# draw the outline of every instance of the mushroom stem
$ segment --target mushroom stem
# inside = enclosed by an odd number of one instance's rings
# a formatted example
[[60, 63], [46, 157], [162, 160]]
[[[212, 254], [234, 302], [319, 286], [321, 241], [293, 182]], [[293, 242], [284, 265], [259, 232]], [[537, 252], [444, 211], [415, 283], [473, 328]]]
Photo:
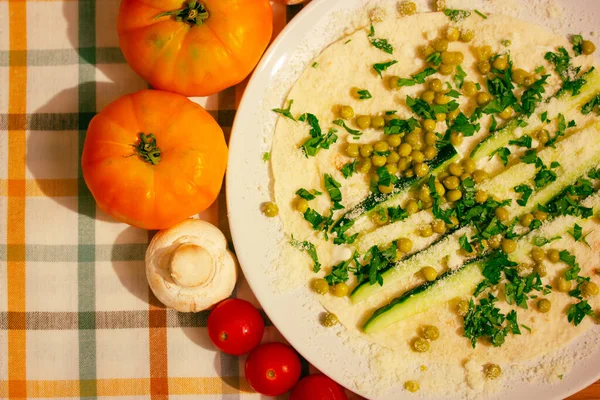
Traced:
[[170, 265], [170, 273], [172, 278], [179, 286], [191, 288], [201, 286], [210, 280], [214, 272], [215, 264], [213, 257], [205, 248], [194, 244], [186, 243], [177, 247], [173, 253]]

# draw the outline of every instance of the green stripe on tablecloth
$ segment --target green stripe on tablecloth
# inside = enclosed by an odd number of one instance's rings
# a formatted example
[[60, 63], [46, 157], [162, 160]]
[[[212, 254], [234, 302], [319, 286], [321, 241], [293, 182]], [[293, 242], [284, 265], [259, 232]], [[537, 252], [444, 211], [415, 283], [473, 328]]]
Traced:
[[[79, 121], [89, 121], [95, 114], [95, 112], [84, 112], [82, 113], [39, 113], [23, 115], [24, 114], [0, 114], [0, 130], [8, 130], [9, 126], [22, 126], [23, 117], [25, 120], [25, 129], [32, 131], [55, 131], [80, 130]], [[225, 109], [220, 110], [207, 110], [228, 133], [227, 128], [231, 128], [235, 115], [235, 110]], [[81, 130], [87, 129], [87, 125], [82, 124]]]
[[[94, 311], [95, 320], [93, 326], [85, 323], [79, 324], [80, 313], [59, 311], [55, 312], [41, 311], [13, 312], [0, 312], [0, 330], [8, 330], [8, 315], [14, 320], [25, 320], [26, 330], [79, 330], [83, 324], [83, 329], [110, 330], [149, 328], [149, 310], [123, 310], [121, 311]], [[166, 328], [206, 328], [210, 311], [204, 311], [196, 313], [180, 313], [173, 310], [166, 310]], [[272, 326], [271, 321], [262, 313], [266, 326]]]
[[[27, 262], [54, 263], [78, 262], [79, 258], [78, 254], [80, 249], [84, 252], [89, 251], [84, 248], [92, 245], [44, 245], [28, 244], [24, 246]], [[120, 262], [127, 261], [132, 261], [143, 262], [147, 245], [146, 243], [133, 243], [129, 244], [105, 244], [95, 245], [95, 262], [107, 262], [116, 261]], [[7, 261], [7, 252], [12, 245], [0, 244], [0, 261]]]
[[[4, 50], [0, 51], [0, 67], [5, 67], [9, 66], [9, 60], [11, 56], [15, 59], [20, 60], [29, 67], [59, 66], [74, 65], [80, 63], [80, 51], [76, 49], [34, 49], [30, 50], [16, 50], [10, 51]], [[97, 59], [95, 64], [124, 64], [126, 61], [119, 47], [107, 47], [105, 48], [99, 48], [95, 49]], [[84, 51], [95, 51], [91, 48], [89, 49], [84, 49]]]
[[[80, 162], [78, 165], [78, 214], [78, 305], [79, 315], [78, 319], [79, 327], [79, 377], [82, 382], [80, 386], [80, 394], [82, 398], [93, 399], [97, 398], [96, 371], [96, 358], [95, 281], [95, 225], [94, 221], [96, 215], [95, 202], [84, 181]], [[96, 62], [95, 35], [95, 1], [78, 1], [78, 38], [80, 62], [78, 70], [79, 78], [78, 98], [79, 112], [79, 154], [81, 158], [87, 127], [91, 116], [96, 110], [96, 79], [95, 66]]]

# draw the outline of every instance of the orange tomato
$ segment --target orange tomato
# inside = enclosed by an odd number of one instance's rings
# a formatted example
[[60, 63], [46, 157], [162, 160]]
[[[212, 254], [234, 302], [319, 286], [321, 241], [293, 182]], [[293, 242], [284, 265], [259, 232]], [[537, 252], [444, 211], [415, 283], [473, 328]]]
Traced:
[[218, 196], [226, 167], [228, 151], [222, 130], [208, 112], [183, 96], [161, 91], [145, 90], [124, 96], [109, 105], [93, 118], [88, 129], [82, 156], [82, 164], [84, 179], [100, 209], [122, 222], [145, 229], [164, 229], [209, 207]]
[[258, 62], [269, 42], [273, 31], [273, 16], [269, 0], [161, 0], [121, 0], [118, 20], [118, 31], [121, 49], [129, 65], [155, 88], [174, 92], [189, 96], [204, 96], [213, 94], [238, 83], [248, 76]]

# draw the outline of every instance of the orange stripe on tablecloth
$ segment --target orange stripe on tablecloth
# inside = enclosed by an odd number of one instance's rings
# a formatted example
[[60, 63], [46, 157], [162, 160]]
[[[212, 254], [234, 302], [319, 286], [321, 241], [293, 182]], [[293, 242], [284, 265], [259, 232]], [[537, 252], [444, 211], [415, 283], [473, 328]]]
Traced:
[[[7, 255], [7, 269], [8, 319], [8, 398], [23, 398], [27, 397], [26, 372], [26, 339], [25, 322], [18, 312], [26, 312], [25, 293], [25, 257], [24, 246], [9, 246], [7, 252], [12, 253]], [[9, 196], [7, 204], [7, 244], [25, 245], [25, 180], [26, 149], [25, 118], [13, 121], [9, 126], [8, 143], [8, 192]], [[18, 50], [27, 50], [27, 38], [26, 1], [10, 0], [8, 4], [9, 24], [9, 45], [11, 50], [9, 64], [8, 113], [26, 115], [27, 66], [18, 58]]]
[[[78, 179], [24, 179], [25, 193], [25, 197], [73, 197], [78, 195]], [[5, 197], [9, 195], [9, 185], [15, 186], [21, 188], [23, 187], [23, 182], [14, 180], [0, 179], [0, 196]]]
[[[152, 400], [168, 400], [169, 396], [168, 367], [167, 321], [166, 309], [154, 295], [151, 290], [149, 292], [149, 354], [150, 376], [150, 394]], [[152, 239], [154, 232], [150, 231], [148, 234], [148, 241]]]
[[[167, 382], [170, 393], [182, 395], [206, 395], [235, 394], [239, 392], [232, 387], [222, 385], [222, 379], [218, 377], [207, 377], [203, 378], [169, 378]], [[80, 396], [80, 382], [76, 380], [34, 380], [26, 382], [27, 398], [75, 398]], [[123, 396], [147, 395], [151, 394], [151, 378], [131, 378], [129, 379], [101, 379], [96, 381], [98, 396], [114, 397]], [[8, 381], [0, 381], [0, 398], [8, 397]], [[248, 393], [254, 393], [245, 379], [240, 377], [241, 392]], [[222, 390], [226, 387], [231, 389]]]

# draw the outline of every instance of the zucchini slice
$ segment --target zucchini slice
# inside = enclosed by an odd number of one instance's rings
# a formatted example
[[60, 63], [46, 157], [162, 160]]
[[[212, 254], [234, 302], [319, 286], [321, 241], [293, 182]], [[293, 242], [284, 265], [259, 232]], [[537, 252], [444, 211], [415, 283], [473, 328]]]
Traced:
[[[489, 157], [496, 149], [507, 146], [511, 140], [517, 139], [517, 128], [522, 125], [526, 125], [524, 132], [525, 134], [533, 132], [541, 128], [544, 124], [537, 113], [527, 118], [516, 118], [511, 121], [501, 129], [491, 134], [480, 142], [473, 150], [470, 156], [473, 160], [477, 161], [485, 157]], [[581, 93], [576, 96], [571, 96], [567, 93], [563, 93], [559, 96], [552, 99], [558, 103], [553, 108], [560, 110], [565, 113], [581, 107], [595, 97], [600, 90], [600, 72], [594, 69], [585, 74], [586, 84], [581, 88]]]
[[364, 333], [373, 333], [381, 330], [392, 324], [446, 303], [456, 297], [458, 293], [472, 293], [483, 278], [481, 271], [482, 265], [482, 260], [476, 260], [456, 270], [448, 271], [434, 281], [425, 283], [405, 293], [387, 305], [377, 310], [367, 321], [363, 327]]

